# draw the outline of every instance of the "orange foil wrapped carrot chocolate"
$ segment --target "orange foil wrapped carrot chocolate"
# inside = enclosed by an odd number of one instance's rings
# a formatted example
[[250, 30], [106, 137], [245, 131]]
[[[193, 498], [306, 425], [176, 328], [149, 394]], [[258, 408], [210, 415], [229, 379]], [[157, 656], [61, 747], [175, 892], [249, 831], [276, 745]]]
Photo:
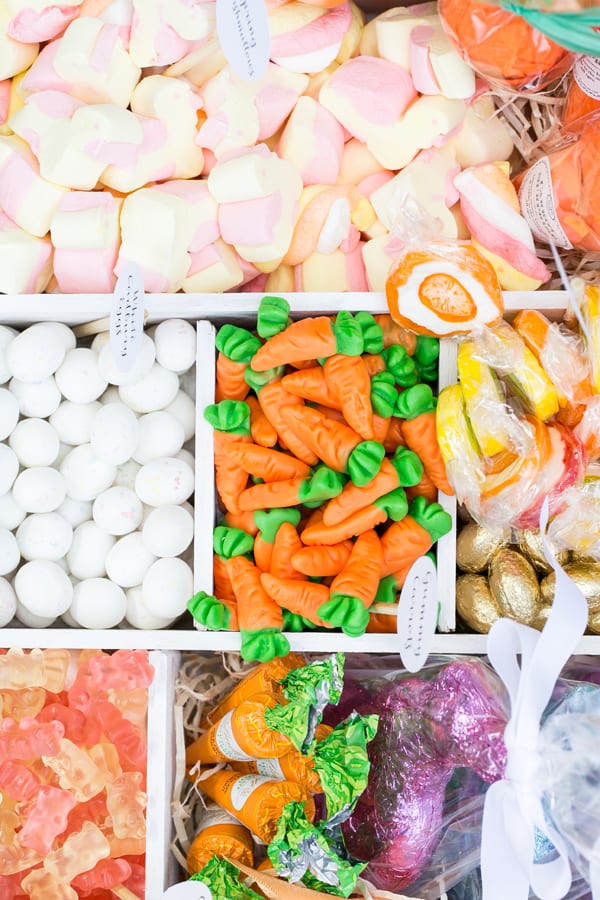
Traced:
[[[272, 777], [278, 780], [296, 782], [305, 786], [312, 793], [321, 793], [321, 784], [319, 775], [314, 768], [314, 755], [307, 756], [294, 749], [278, 759], [260, 759], [244, 762], [232, 762], [233, 769], [243, 774], [258, 774]], [[322, 724], [317, 727], [315, 734], [317, 741], [321, 741], [331, 733], [331, 727]]]
[[201, 870], [213, 855], [236, 860], [246, 865], [252, 866], [254, 861], [252, 836], [246, 827], [242, 825], [230, 814], [224, 810], [215, 807], [207, 810], [203, 817], [198, 831], [190, 847], [187, 857], [187, 868], [190, 875], [194, 874]]

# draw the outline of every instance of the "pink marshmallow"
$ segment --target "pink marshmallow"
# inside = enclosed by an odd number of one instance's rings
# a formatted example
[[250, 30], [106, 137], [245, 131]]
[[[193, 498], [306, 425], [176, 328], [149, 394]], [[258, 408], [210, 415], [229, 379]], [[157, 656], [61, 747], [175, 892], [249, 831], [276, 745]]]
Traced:
[[168, 65], [176, 62], [203, 44], [215, 32], [215, 4], [208, 2], [189, 2], [189, 0], [134, 0], [134, 13], [131, 27], [130, 46], [131, 57], [136, 64], [143, 68]]
[[360, 292], [368, 291], [368, 286], [362, 254], [362, 244], [358, 243], [352, 251], [345, 253], [340, 249], [328, 254], [314, 253], [294, 269], [295, 291], [321, 292], [337, 292], [341, 291]]
[[339, 177], [344, 144], [344, 134], [343, 129], [334, 116], [313, 99], [307, 96], [302, 96], [298, 100], [281, 136], [278, 148], [278, 156], [291, 162], [300, 173], [305, 186], [313, 184], [334, 185]]
[[25, 43], [35, 43], [48, 41], [62, 34], [70, 23], [79, 15], [80, 0], [71, 1], [63, 0], [59, 5], [48, 1], [41, 10], [37, 10], [28, 4], [28, 0], [10, 0], [7, 4], [11, 10], [19, 10], [13, 15], [8, 28], [8, 35], [15, 40]]
[[52, 272], [52, 246], [48, 238], [38, 238], [19, 228], [4, 212], [0, 212], [0, 294], [30, 294], [43, 292], [48, 285]]
[[233, 245], [242, 244], [254, 247], [272, 243], [275, 239], [276, 231], [276, 226], [282, 215], [282, 200], [281, 193], [276, 192], [266, 197], [223, 204], [219, 209], [218, 218], [220, 231], [225, 241]]
[[40, 176], [37, 162], [27, 145], [16, 136], [0, 137], [0, 209], [5, 213], [21, 228], [33, 235], [43, 237], [49, 230], [52, 216], [66, 193], [65, 189], [45, 180]]
[[352, 23], [352, 12], [348, 1], [332, 9], [303, 9], [301, 4], [292, 2], [269, 12], [269, 19], [271, 26], [271, 59], [278, 64], [296, 72], [316, 73], [321, 71], [336, 59], [344, 38]]
[[11, 80], [0, 81], [0, 126], [4, 125], [8, 119], [11, 94]]
[[66, 195], [53, 217], [51, 229], [51, 238], [55, 248], [54, 263], [54, 273], [60, 290], [65, 293], [108, 293], [113, 290], [116, 280], [114, 272], [120, 241], [119, 218], [122, 201], [107, 192], [73, 192]]

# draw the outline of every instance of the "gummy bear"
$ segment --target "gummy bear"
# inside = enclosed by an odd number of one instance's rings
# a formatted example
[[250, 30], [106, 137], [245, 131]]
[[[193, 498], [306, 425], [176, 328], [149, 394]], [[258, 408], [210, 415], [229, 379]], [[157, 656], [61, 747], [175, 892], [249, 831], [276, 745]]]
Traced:
[[67, 829], [69, 833], [80, 831], [86, 821], [92, 822], [102, 828], [108, 816], [108, 812], [104, 791], [84, 803], [79, 803], [69, 815]]
[[44, 706], [46, 698], [45, 688], [37, 687], [14, 690], [5, 690], [0, 693], [2, 702], [1, 705], [3, 715], [17, 721], [27, 717], [36, 717]]
[[23, 871], [33, 866], [37, 865], [42, 861], [42, 857], [34, 850], [30, 848], [26, 848], [14, 841], [11, 845], [4, 845], [0, 844], [0, 875], [9, 875]]
[[89, 659], [89, 668], [95, 680], [96, 685], [102, 690], [116, 689], [130, 691], [140, 688], [147, 688], [152, 682], [154, 670], [148, 661], [147, 651], [141, 650], [129, 650], [121, 649], [109, 656], [97, 656]]
[[71, 655], [68, 650], [56, 649], [47, 649], [43, 651], [43, 666], [45, 678], [44, 688], [51, 693], [58, 693], [64, 690], [68, 670], [71, 659]]
[[118, 839], [131, 838], [145, 838], [146, 831], [144, 811], [146, 806], [146, 794], [142, 792], [140, 788], [143, 776], [138, 772], [125, 772], [106, 787], [107, 799], [107, 807], [112, 820], [113, 832]]
[[12, 648], [4, 655], [0, 656], [0, 689], [20, 689], [26, 687], [44, 687], [46, 682], [44, 671], [43, 654], [40, 649], [35, 649], [26, 654], [22, 649]]
[[23, 888], [27, 893], [31, 900], [78, 900], [78, 895], [76, 891], [67, 884], [60, 881], [51, 873], [43, 869], [36, 869], [27, 875], [21, 882]]
[[109, 842], [110, 850], [110, 856], [113, 858], [119, 858], [127, 856], [137, 856], [144, 853], [146, 846], [145, 838], [117, 838], [111, 830], [105, 834]]
[[101, 770], [105, 770], [109, 775], [111, 780], [118, 778], [122, 773], [122, 769], [119, 760], [118, 752], [114, 744], [104, 741], [89, 747], [87, 751], [89, 755], [95, 763]]
[[99, 888], [109, 890], [118, 885], [122, 885], [131, 875], [131, 867], [125, 860], [108, 858], [99, 861], [94, 868], [80, 874], [74, 878], [72, 884], [79, 891], [87, 893]]
[[56, 837], [64, 832], [67, 827], [69, 814], [76, 804], [76, 799], [70, 792], [48, 785], [43, 785], [40, 789], [33, 805], [28, 814], [27, 819], [18, 836], [19, 843], [35, 850], [43, 855], [49, 853]]
[[100, 736], [100, 726], [93, 718], [89, 718], [79, 709], [72, 708], [56, 703], [45, 706], [38, 716], [38, 720], [43, 722], [56, 721], [62, 722], [65, 730], [65, 737], [78, 745], [88, 745], [97, 741]]
[[108, 772], [100, 770], [86, 751], [67, 739], [63, 737], [55, 754], [42, 756], [43, 762], [57, 774], [60, 787], [71, 791], [78, 802], [84, 802], [99, 793], [104, 787], [108, 779]]
[[64, 734], [64, 726], [58, 722], [41, 723], [31, 718], [24, 718], [17, 723], [8, 718], [3, 720], [0, 726], [0, 758], [7, 759], [28, 760], [43, 756], [54, 756], [59, 752], [60, 742]]
[[145, 736], [132, 723], [122, 716], [117, 708], [107, 701], [101, 701], [94, 706], [104, 734], [117, 748], [121, 764], [124, 771], [138, 771], [145, 768], [146, 762], [146, 747]]
[[44, 858], [43, 867], [59, 881], [69, 883], [78, 875], [93, 868], [99, 860], [109, 856], [110, 849], [107, 839], [97, 826], [90, 822], [85, 822], [80, 831], [69, 835], [62, 847], [50, 853]]
[[12, 844], [15, 838], [15, 832], [21, 823], [20, 815], [16, 812], [15, 807], [17, 801], [6, 794], [0, 796], [0, 844], [7, 845]]
[[108, 699], [121, 713], [123, 717], [127, 719], [140, 729], [145, 729], [148, 703], [148, 694], [146, 689], [142, 688], [138, 688], [130, 691], [114, 689], [108, 690]]
[[124, 886], [131, 890], [134, 894], [140, 898], [144, 898], [145, 894], [145, 856], [129, 856], [125, 857], [131, 869], [131, 876], [124, 882]]
[[40, 781], [27, 766], [21, 763], [10, 760], [3, 760], [0, 764], [0, 791], [7, 794], [17, 801], [26, 801], [32, 799], [40, 787]]

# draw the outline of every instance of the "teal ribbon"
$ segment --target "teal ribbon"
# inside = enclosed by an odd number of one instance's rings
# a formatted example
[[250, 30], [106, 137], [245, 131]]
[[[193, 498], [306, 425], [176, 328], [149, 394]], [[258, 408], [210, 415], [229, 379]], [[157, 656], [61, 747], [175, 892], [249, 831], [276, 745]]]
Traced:
[[502, 8], [512, 13], [520, 16], [529, 24], [558, 44], [573, 52], [591, 56], [600, 57], [600, 33], [593, 30], [600, 27], [600, 9], [596, 8], [573, 13], [546, 13], [539, 10], [530, 9], [517, 3], [509, 2], [502, 2]]

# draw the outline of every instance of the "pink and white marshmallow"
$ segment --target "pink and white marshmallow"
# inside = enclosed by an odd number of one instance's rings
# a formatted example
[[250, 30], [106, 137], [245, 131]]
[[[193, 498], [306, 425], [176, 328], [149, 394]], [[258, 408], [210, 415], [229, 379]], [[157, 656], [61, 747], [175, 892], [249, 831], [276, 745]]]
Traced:
[[409, 42], [409, 53], [410, 71], [415, 87], [421, 94], [430, 95], [440, 94], [449, 99], [469, 99], [475, 93], [476, 87], [475, 73], [458, 52], [443, 29], [440, 17], [432, 17], [427, 24], [414, 27], [410, 33]]
[[368, 290], [368, 286], [362, 254], [362, 246], [359, 242], [353, 249], [348, 252], [338, 249], [331, 253], [324, 254], [317, 252], [313, 253], [302, 263], [294, 268], [294, 287], [296, 291], [319, 292], [336, 292], [340, 291], [363, 292]]
[[198, 293], [225, 292], [241, 286], [245, 283], [252, 283], [253, 278], [257, 275], [258, 270], [241, 258], [231, 246], [219, 239], [191, 254], [191, 260], [190, 267], [183, 283], [183, 291], [190, 293]]
[[28, 294], [44, 292], [52, 276], [52, 246], [48, 238], [35, 237], [17, 226], [6, 214], [0, 211], [0, 294]]
[[459, 164], [464, 168], [503, 159], [509, 159], [513, 150], [513, 140], [507, 126], [498, 116], [492, 97], [488, 94], [478, 97], [467, 106], [466, 113], [461, 125], [444, 145], [453, 151]]
[[300, 172], [304, 185], [321, 184], [319, 185], [335, 184], [339, 177], [344, 147], [344, 130], [335, 117], [315, 100], [307, 96], [301, 96], [298, 100], [282, 132], [277, 151], [280, 157], [287, 160]]
[[137, 65], [143, 68], [168, 65], [177, 61], [211, 36], [215, 30], [215, 2], [189, 2], [189, 0], [133, 0], [134, 9], [129, 48], [132, 59]]
[[2, 136], [0, 140], [0, 208], [15, 224], [32, 235], [42, 237], [48, 233], [52, 217], [66, 193], [65, 188], [49, 182], [40, 176], [37, 162], [27, 144], [16, 136]]
[[120, 241], [119, 217], [122, 201], [108, 192], [82, 192], [72, 191], [65, 196], [53, 216], [51, 226], [51, 238], [54, 249], [54, 272], [60, 291], [64, 293], [111, 293], [116, 280], [114, 272]]
[[9, 27], [11, 20], [11, 15], [4, 3], [0, 1], [0, 81], [11, 78], [28, 69], [38, 55], [39, 46], [37, 42], [31, 43], [24, 43], [13, 39], [9, 34]]
[[8, 35], [15, 40], [28, 43], [46, 42], [62, 34], [66, 28], [79, 14], [79, 10], [82, 0], [60, 0], [59, 4], [52, 0], [3, 0], [3, 4], [9, 12]]
[[325, 9], [292, 0], [284, 5], [269, 11], [269, 27], [271, 38], [270, 56], [273, 61], [294, 72], [307, 73], [319, 73], [337, 58], [345, 37], [352, 25], [353, 15], [349, 1], [331, 9]]
[[375, 219], [375, 214], [371, 206], [354, 186], [346, 185], [327, 186], [313, 185], [304, 189], [299, 202], [299, 212], [290, 246], [283, 260], [285, 264], [293, 266], [300, 264], [315, 252], [327, 254], [339, 249], [346, 253], [354, 250], [360, 239], [360, 232]]
[[371, 43], [375, 40], [376, 50], [376, 55], [395, 63], [408, 71], [410, 70], [410, 56], [411, 34], [415, 28], [429, 27], [435, 22], [440, 20], [437, 11], [437, 2], [428, 2], [408, 7], [396, 7], [386, 10], [370, 22], [365, 31], [369, 31]]

